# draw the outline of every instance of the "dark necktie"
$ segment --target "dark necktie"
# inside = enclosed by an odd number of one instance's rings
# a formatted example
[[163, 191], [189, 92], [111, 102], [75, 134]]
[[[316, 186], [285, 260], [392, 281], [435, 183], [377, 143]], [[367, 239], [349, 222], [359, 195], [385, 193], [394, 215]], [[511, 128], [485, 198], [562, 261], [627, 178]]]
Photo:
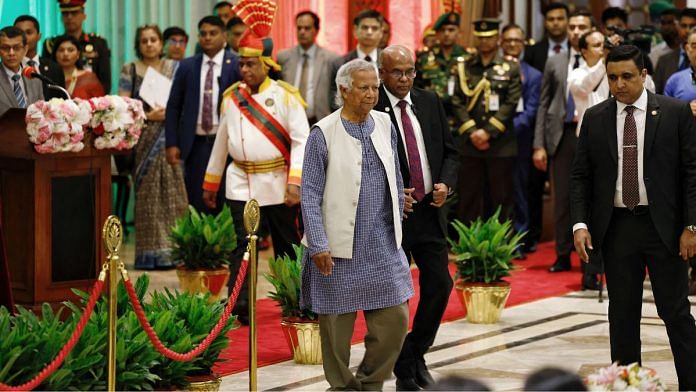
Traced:
[[622, 200], [626, 207], [632, 210], [638, 205], [639, 201], [638, 164], [637, 127], [633, 113], [636, 108], [633, 106], [627, 106], [625, 109], [626, 113], [623, 137], [622, 178]]
[[401, 120], [406, 143], [406, 148], [408, 156], [410, 179], [410, 186], [416, 189], [412, 195], [418, 201], [422, 200], [425, 195], [424, 181], [420, 155], [414, 130], [410, 117], [407, 112], [407, 107], [408, 103], [404, 100], [400, 100], [397, 105], [400, 109], [401, 113]]
[[309, 55], [305, 53], [302, 55], [303, 59], [301, 70], [300, 81], [299, 86], [299, 90], [303, 98], [307, 100], [308, 81], [309, 75]]
[[[575, 122], [575, 106], [574, 99], [570, 91], [568, 93], [566, 111], [566, 117], [565, 121], [569, 123]], [[579, 68], [580, 62], [580, 54], [575, 54], [575, 59], [573, 65], [573, 69]]]
[[204, 86], [203, 101], [201, 125], [203, 130], [208, 133], [212, 130], [213, 126], [213, 87], [214, 61], [210, 60], [207, 62], [208, 68]]
[[368, 55], [366, 56], [365, 56], [364, 60], [371, 63], [372, 61], [371, 57]]
[[560, 53], [560, 52], [562, 48], [560, 44], [556, 44], [553, 48], [554, 53], [556, 54]]
[[683, 70], [689, 67], [690, 65], [690, 61], [685, 51], [684, 50], [681, 54], [681, 57], [679, 66], [679, 70]]
[[21, 81], [21, 74], [15, 74], [12, 76], [13, 86], [13, 91], [17, 101], [19, 108], [25, 108], [27, 106], [25, 97], [20, 85]]

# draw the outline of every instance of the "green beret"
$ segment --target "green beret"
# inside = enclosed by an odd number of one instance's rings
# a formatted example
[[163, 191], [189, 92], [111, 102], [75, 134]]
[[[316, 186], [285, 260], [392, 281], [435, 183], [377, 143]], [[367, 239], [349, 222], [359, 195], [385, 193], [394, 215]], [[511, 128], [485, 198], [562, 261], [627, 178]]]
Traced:
[[435, 22], [432, 28], [436, 31], [440, 30], [443, 26], [448, 25], [454, 25], [459, 27], [461, 19], [459, 14], [452, 12], [448, 12], [450, 13], [445, 13], [440, 16]]
[[665, 11], [669, 9], [673, 9], [677, 8], [668, 0], [658, 0], [650, 3], [649, 8], [649, 12], [651, 16], [655, 17], [659, 17]]

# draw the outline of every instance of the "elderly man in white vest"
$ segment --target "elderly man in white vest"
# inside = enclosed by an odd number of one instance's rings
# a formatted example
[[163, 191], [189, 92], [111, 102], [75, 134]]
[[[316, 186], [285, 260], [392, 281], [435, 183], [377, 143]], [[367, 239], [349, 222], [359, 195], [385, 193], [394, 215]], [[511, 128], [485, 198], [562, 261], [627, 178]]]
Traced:
[[[332, 390], [382, 390], [383, 382], [390, 377], [408, 328], [408, 312], [407, 301], [414, 293], [410, 271], [401, 244], [401, 220], [405, 205], [405, 196], [397, 153], [397, 135], [387, 114], [372, 110], [378, 100], [379, 79], [376, 67], [365, 60], [356, 59], [343, 65], [336, 74], [337, 102], [342, 107], [319, 122], [312, 129], [305, 148], [301, 193], [305, 233], [303, 242], [306, 246], [302, 274], [302, 304], [319, 314], [324, 372]], [[356, 315], [362, 309], [368, 330], [365, 340], [366, 353], [355, 375], [349, 370], [350, 344]]]

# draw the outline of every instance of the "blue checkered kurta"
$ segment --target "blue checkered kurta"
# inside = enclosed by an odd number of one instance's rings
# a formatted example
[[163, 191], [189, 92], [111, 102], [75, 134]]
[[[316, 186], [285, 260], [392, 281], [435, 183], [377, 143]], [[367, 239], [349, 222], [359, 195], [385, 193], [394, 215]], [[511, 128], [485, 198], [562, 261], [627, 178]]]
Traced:
[[[370, 116], [364, 123], [352, 123], [342, 118], [343, 124], [349, 135], [361, 141], [362, 147], [362, 163], [361, 183], [355, 223], [352, 259], [333, 258], [334, 264], [331, 275], [323, 276], [311, 260], [311, 255], [330, 250], [325, 230], [322, 224], [321, 206], [325, 184], [328, 153], [323, 133], [317, 126], [312, 129], [306, 145], [302, 179], [302, 210], [308, 247], [303, 257], [301, 305], [321, 314], [340, 314], [363, 310], [381, 309], [403, 303], [414, 294], [410, 270], [401, 246], [395, 243], [391, 198], [385, 170], [374, 148], [370, 136], [376, 125]], [[403, 181], [400, 174], [398, 157], [396, 153], [396, 132], [393, 127], [391, 141], [396, 171], [400, 207], [398, 211], [403, 211]], [[342, 159], [340, 155], [331, 159]]]

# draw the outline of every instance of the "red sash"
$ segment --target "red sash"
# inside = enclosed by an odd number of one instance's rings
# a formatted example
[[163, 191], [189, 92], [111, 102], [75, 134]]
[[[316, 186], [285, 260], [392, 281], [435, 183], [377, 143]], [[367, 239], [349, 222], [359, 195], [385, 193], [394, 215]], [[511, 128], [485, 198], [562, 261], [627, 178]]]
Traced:
[[268, 140], [276, 146], [283, 156], [286, 162], [290, 163], [290, 156], [291, 140], [288, 131], [250, 95], [246, 89], [240, 87], [232, 91], [231, 98], [237, 106], [242, 114], [264, 134]]

